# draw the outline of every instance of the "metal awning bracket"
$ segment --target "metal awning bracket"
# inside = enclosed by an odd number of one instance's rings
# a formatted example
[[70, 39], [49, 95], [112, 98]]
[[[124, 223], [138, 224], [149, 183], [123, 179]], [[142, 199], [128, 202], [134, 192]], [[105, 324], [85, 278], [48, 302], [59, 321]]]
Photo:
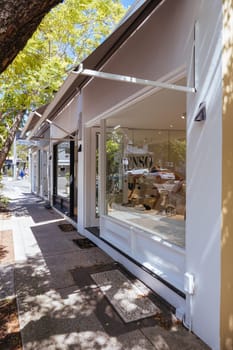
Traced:
[[[69, 133], [71, 132], [69, 132], [62, 127], [52, 121], [47, 118], [45, 120], [48, 124], [52, 125], [57, 128], [64, 132], [66, 134], [71, 138], [75, 140], [77, 138], [73, 135]], [[36, 111], [34, 111], [34, 114], [41, 118], [42, 118], [42, 115]]]
[[115, 74], [104, 72], [88, 69], [84, 69], [82, 64], [80, 64], [77, 71], [72, 71], [72, 73], [80, 75], [84, 75], [92, 77], [100, 78], [110, 80], [123, 82], [130, 83], [147, 86], [156, 87], [178, 91], [180, 91], [188, 93], [193, 93], [197, 92], [195, 87], [190, 87], [173, 84], [150, 80], [143, 79], [129, 76]]

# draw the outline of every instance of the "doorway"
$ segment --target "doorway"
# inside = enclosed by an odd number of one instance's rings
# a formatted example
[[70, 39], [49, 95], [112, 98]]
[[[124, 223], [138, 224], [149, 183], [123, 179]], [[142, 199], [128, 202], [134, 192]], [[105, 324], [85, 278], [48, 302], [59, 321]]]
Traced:
[[53, 204], [57, 209], [61, 211], [69, 217], [74, 218], [77, 211], [77, 203], [75, 206], [75, 199], [77, 199], [77, 195], [75, 195], [75, 166], [74, 147], [75, 149], [74, 141], [68, 141], [63, 141], [55, 145], [54, 144], [53, 153], [54, 154], [53, 161]]

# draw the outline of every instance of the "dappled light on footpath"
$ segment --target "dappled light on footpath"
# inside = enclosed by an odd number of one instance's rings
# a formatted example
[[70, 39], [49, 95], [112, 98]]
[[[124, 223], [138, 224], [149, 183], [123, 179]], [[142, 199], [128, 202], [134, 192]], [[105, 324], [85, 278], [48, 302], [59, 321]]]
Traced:
[[[95, 245], [85, 245], [81, 248], [73, 241], [85, 238], [76, 231], [75, 226], [69, 225], [69, 229], [63, 229], [68, 227], [68, 222], [60, 215], [50, 208], [46, 208], [44, 201], [27, 193], [19, 195], [19, 187], [16, 191], [16, 198], [11, 198], [10, 208], [12, 216], [4, 227], [12, 230], [15, 243], [15, 265], [9, 271], [5, 270], [5, 280], [9, 282], [8, 294], [16, 293], [21, 332], [24, 350], [56, 349], [67, 350], [77, 349], [84, 350], [100, 349], [105, 350], [132, 350], [175, 349], [173, 344], [180, 344], [175, 348], [190, 349], [208, 349], [200, 340], [186, 330], [174, 316], [173, 309], [130, 274]], [[124, 322], [120, 313], [112, 300], [126, 306], [126, 312], [133, 312], [145, 302], [153, 312], [145, 317], [139, 316], [136, 320]], [[106, 276], [111, 277], [111, 292], [112, 298], [107, 299], [96, 277], [106, 272]], [[129, 290], [130, 301], [124, 295], [123, 288]]]

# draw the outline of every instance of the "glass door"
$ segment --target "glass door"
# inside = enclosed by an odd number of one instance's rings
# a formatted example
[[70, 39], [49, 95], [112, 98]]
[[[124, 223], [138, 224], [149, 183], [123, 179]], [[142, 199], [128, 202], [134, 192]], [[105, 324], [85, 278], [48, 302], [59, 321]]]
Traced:
[[72, 217], [74, 214], [74, 152], [74, 141], [64, 141], [59, 143], [54, 146], [54, 175], [53, 198], [53, 203], [55, 207], [63, 212], [67, 215]]

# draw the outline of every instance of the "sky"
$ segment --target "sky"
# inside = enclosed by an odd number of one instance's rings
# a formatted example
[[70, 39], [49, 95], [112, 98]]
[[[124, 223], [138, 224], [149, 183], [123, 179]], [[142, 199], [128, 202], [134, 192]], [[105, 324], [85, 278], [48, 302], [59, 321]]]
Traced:
[[127, 7], [131, 6], [134, 1], [135, 0], [121, 0], [122, 4], [126, 7]]

